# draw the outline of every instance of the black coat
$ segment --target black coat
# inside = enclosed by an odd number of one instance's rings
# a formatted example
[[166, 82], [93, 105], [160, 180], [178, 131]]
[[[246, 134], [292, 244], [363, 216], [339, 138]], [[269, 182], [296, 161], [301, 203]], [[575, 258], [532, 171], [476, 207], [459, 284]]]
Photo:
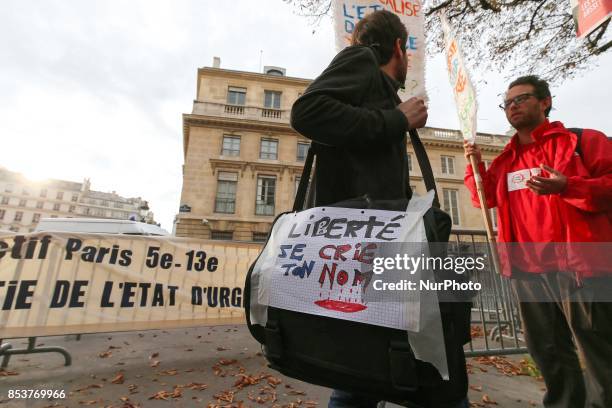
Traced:
[[408, 182], [408, 163], [406, 145], [407, 120], [402, 112], [396, 109], [399, 84], [381, 70], [375, 52], [366, 46], [352, 46], [341, 51], [319, 77], [314, 80], [299, 99], [294, 103], [291, 114], [291, 125], [298, 132], [317, 143], [316, 186], [316, 205], [326, 205], [367, 194], [371, 199], [387, 199], [410, 198], [412, 194]]

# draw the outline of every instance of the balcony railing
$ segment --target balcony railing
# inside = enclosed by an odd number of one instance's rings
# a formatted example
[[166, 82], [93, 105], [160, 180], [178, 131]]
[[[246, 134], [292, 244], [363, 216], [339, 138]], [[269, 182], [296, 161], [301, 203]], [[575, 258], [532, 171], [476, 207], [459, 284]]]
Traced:
[[[423, 138], [441, 139], [446, 140], [460, 141], [464, 140], [460, 130], [432, 128], [425, 128], [418, 131]], [[509, 137], [500, 135], [482, 134], [476, 134], [476, 141], [478, 143], [485, 144], [504, 145], [509, 141]]]
[[289, 123], [289, 111], [285, 110], [265, 108], [251, 106], [235, 105], [220, 103], [195, 101], [192, 114], [236, 118], [272, 122], [285, 123]]
[[262, 117], [267, 118], [281, 119], [282, 117], [282, 111], [278, 109], [273, 109], [265, 108], [263, 109], [262, 110]]
[[225, 105], [225, 107], [224, 111], [226, 114], [235, 115], [244, 115], [244, 113], [245, 107], [240, 105]]

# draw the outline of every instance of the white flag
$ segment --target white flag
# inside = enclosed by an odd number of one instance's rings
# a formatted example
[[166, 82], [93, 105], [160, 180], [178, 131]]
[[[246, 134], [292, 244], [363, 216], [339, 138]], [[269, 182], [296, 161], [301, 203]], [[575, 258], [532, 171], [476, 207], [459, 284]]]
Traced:
[[440, 17], [444, 34], [446, 60], [450, 83], [453, 90], [463, 138], [473, 144], [476, 136], [477, 118], [477, 106], [476, 93], [472, 84], [462, 57], [460, 46], [456, 38], [452, 33], [449, 23], [444, 14], [440, 13]]

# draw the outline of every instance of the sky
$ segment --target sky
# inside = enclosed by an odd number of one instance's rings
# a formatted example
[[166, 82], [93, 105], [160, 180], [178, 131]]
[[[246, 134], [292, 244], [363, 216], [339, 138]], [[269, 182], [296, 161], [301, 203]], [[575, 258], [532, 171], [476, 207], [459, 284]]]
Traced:
[[[206, 0], [141, 1], [137, 0], [1, 0], [0, 7], [0, 165], [34, 179], [54, 178], [75, 181], [91, 178], [93, 190], [115, 192], [125, 197], [141, 197], [148, 200], [157, 221], [169, 232], [180, 204], [182, 153], [182, 114], [191, 112], [196, 92], [197, 67], [211, 66], [214, 55], [221, 57], [221, 68], [260, 72], [263, 65], [282, 66], [292, 77], [315, 78], [335, 55], [332, 21], [328, 17], [314, 27], [309, 20], [295, 13], [296, 8], [280, 0], [236, 0], [229, 2]], [[598, 60], [589, 71], [552, 89], [554, 109], [550, 118], [561, 120], [569, 127], [596, 128], [612, 136], [612, 117], [609, 113], [610, 73], [612, 66], [612, 52]], [[440, 54], [428, 57], [426, 73], [429, 108], [428, 126], [458, 128], [458, 122], [447, 74]], [[502, 111], [497, 106], [507, 82], [500, 74], [475, 74], [479, 103], [478, 132], [505, 133], [509, 129]]]

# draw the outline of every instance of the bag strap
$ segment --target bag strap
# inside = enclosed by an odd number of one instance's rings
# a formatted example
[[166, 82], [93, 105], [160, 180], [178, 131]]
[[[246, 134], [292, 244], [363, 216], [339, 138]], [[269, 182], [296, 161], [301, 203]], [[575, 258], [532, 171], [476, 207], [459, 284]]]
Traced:
[[440, 203], [436, 184], [431, 165], [425, 149], [416, 129], [411, 129], [408, 131], [411, 141], [421, 172], [427, 191], [434, 190], [434, 195], [433, 206], [440, 209]]
[[573, 133], [577, 136], [577, 142], [575, 152], [582, 158], [581, 140], [582, 138], [583, 129], [581, 128], [569, 128], [566, 130], [568, 130]]
[[[300, 181], [294, 202], [293, 209], [294, 212], [301, 211], [304, 209], [304, 204], [306, 200], [306, 196], [308, 191], [308, 186], [310, 179], [315, 156], [315, 151], [314, 142], [312, 142], [309, 147], [307, 155], [303, 169]], [[314, 186], [314, 181], [312, 184], [311, 191]]]
[[[416, 129], [409, 129], [409, 133], [411, 141], [421, 172], [427, 191], [434, 190], [434, 194], [433, 207], [440, 208], [439, 198], [436, 184], [431, 165], [425, 149]], [[303, 169], [300, 181], [294, 202], [293, 211], [303, 211], [308, 192], [309, 198], [313, 198], [314, 179], [309, 193], [308, 188], [316, 153], [315, 142], [312, 142], [309, 148]]]

